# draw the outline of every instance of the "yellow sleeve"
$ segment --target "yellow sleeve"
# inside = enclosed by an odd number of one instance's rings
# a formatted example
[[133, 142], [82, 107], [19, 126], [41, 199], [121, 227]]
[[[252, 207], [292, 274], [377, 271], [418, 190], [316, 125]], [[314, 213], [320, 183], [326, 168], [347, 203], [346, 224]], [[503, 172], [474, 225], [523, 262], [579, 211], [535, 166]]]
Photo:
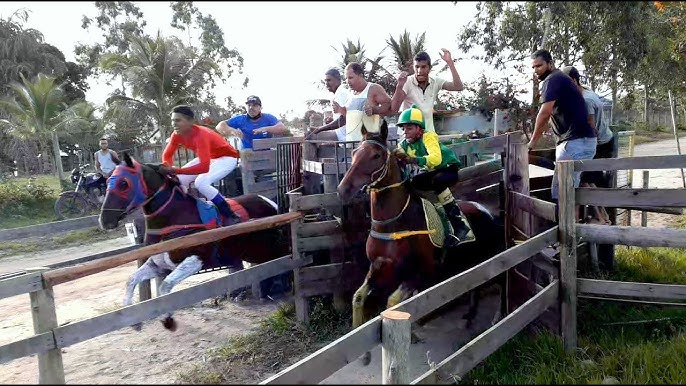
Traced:
[[438, 137], [436, 133], [428, 132], [423, 135], [423, 142], [428, 154], [425, 158], [425, 163], [427, 168], [431, 170], [438, 166], [442, 163], [442, 156]]

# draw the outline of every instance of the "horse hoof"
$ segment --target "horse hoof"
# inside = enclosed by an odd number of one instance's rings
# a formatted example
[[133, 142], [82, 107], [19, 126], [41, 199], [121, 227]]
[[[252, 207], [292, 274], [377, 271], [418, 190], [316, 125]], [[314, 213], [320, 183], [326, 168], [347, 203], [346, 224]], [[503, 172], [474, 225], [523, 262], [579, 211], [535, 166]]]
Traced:
[[133, 330], [138, 331], [136, 332], [140, 332], [142, 329], [142, 323], [138, 323], [136, 324], [135, 324], [131, 326]]
[[172, 317], [168, 317], [161, 321], [164, 327], [169, 330], [173, 332], [176, 331], [177, 327], [177, 323], [175, 321]]
[[360, 357], [360, 360], [363, 366], [367, 366], [370, 364], [371, 360], [371, 353], [368, 351]]

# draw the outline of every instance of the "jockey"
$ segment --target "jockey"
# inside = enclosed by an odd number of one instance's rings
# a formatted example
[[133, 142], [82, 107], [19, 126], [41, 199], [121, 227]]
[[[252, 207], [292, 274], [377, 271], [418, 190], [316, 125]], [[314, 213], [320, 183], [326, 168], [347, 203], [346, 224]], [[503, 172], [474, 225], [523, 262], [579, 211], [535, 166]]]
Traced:
[[[191, 182], [195, 181], [195, 186], [204, 197], [212, 201], [226, 220], [228, 226], [240, 222], [240, 218], [233, 212], [223, 196], [211, 184], [219, 181], [233, 171], [237, 166], [239, 154], [221, 135], [206, 127], [194, 124], [194, 114], [189, 106], [181, 105], [174, 107], [172, 111], [172, 119], [175, 130], [171, 135], [170, 140], [163, 153], [163, 162], [159, 170], [163, 174], [177, 174], [182, 186], [186, 192]], [[173, 156], [180, 145], [192, 151], [199, 156], [189, 162], [181, 168], [173, 167]]]
[[400, 159], [410, 164], [415, 164], [427, 171], [413, 177], [411, 181], [413, 188], [425, 191], [430, 190], [435, 192], [438, 198], [454, 228], [454, 235], [446, 236], [446, 247], [452, 247], [466, 241], [470, 241], [474, 239], [473, 233], [467, 224], [463, 221], [460, 210], [450, 189], [458, 180], [458, 171], [460, 163], [452, 150], [440, 143], [436, 132], [425, 131], [425, 124], [422, 111], [414, 105], [400, 114], [397, 125], [403, 129], [405, 138], [393, 152]]

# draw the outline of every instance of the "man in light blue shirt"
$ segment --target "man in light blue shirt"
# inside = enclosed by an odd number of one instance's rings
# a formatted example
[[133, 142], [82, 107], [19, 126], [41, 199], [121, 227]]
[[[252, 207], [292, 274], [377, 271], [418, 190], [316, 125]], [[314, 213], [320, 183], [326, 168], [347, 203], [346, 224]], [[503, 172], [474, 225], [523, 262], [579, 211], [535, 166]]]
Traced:
[[274, 115], [266, 113], [262, 113], [262, 106], [260, 98], [254, 95], [249, 97], [246, 102], [246, 106], [247, 114], [236, 115], [228, 120], [220, 122], [216, 127], [217, 131], [226, 136], [235, 136], [241, 138], [242, 144], [242, 149], [253, 149], [253, 139], [271, 138], [275, 135], [283, 135], [286, 131], [285, 125], [281, 122]]

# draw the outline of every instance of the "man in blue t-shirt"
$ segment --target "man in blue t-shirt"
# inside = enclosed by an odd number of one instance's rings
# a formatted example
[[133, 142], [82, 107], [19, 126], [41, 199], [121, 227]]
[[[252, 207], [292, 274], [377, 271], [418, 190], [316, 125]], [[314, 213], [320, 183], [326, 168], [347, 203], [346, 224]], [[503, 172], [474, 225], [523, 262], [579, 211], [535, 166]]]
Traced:
[[[571, 78], [555, 68], [552, 57], [547, 50], [538, 50], [531, 56], [533, 70], [541, 82], [541, 106], [536, 119], [533, 133], [528, 146], [530, 150], [534, 147], [551, 122], [553, 130], [558, 138], [556, 149], [556, 160], [575, 160], [592, 159], [595, 155], [597, 140], [595, 129], [590, 125], [587, 119], [587, 110], [584, 98]], [[551, 192], [553, 200], [557, 202], [559, 189], [556, 169], [553, 179]], [[574, 187], [579, 187], [580, 179], [580, 172], [574, 172]]]
[[226, 121], [221, 121], [216, 127], [217, 131], [226, 136], [236, 136], [242, 139], [242, 149], [253, 149], [253, 139], [271, 138], [274, 135], [280, 135], [285, 133], [286, 129], [283, 123], [278, 120], [275, 116], [267, 113], [262, 113], [262, 106], [260, 98], [254, 95], [249, 97], [246, 102], [246, 106], [247, 114], [237, 115]]

